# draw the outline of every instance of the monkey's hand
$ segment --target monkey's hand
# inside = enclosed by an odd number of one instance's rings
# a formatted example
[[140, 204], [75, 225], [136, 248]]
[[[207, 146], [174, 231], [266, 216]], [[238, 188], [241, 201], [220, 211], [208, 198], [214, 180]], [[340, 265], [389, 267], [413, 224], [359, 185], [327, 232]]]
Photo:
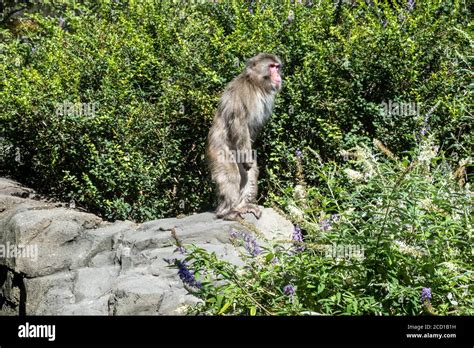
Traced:
[[243, 162], [242, 164], [245, 170], [248, 171], [252, 168], [254, 162], [253, 161], [251, 162]]

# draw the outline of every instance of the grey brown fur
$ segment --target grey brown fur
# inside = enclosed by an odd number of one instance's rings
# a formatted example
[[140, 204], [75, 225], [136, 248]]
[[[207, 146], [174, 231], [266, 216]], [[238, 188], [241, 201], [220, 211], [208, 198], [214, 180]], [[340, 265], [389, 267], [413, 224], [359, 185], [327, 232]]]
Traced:
[[[248, 61], [244, 71], [228, 84], [220, 100], [208, 138], [206, 151], [212, 178], [217, 187], [218, 205], [216, 211], [217, 217], [232, 220], [239, 218], [243, 213], [252, 212], [258, 219], [261, 214], [260, 208], [254, 204], [257, 197], [257, 188], [258, 170], [255, 156], [253, 156], [252, 145], [261, 129], [272, 113], [275, 95], [281, 88], [281, 80], [279, 72], [281, 65], [280, 59], [273, 54], [260, 53]], [[236, 152], [245, 156], [237, 157], [233, 156]], [[276, 74], [274, 64], [279, 65]]]

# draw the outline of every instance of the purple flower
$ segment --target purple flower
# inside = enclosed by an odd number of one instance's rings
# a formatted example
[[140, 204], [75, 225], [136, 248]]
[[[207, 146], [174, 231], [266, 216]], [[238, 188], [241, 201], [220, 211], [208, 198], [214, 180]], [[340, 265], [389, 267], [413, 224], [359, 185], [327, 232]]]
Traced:
[[295, 293], [295, 289], [293, 285], [291, 284], [287, 284], [289, 285], [286, 285], [283, 289], [285, 295], [289, 296], [293, 296]]
[[425, 136], [430, 129], [429, 123], [429, 119], [430, 115], [429, 113], [425, 116], [423, 126], [420, 132], [421, 135], [424, 136]]
[[180, 278], [183, 282], [184, 283], [194, 287], [200, 288], [201, 287], [201, 283], [197, 281], [191, 271], [188, 269], [185, 261], [176, 261], [176, 264], [178, 268], [178, 274]]
[[331, 224], [331, 219], [323, 219], [323, 220], [319, 222], [320, 226], [323, 231], [328, 231], [332, 229]]
[[425, 136], [428, 132], [430, 129], [431, 128], [427, 125], [424, 125], [421, 130], [420, 133], [421, 135]]
[[252, 239], [250, 234], [246, 233], [244, 234], [243, 235], [243, 239], [246, 243], [250, 243], [250, 242]]
[[340, 215], [336, 214], [332, 214], [328, 219], [324, 219], [319, 222], [320, 225], [322, 230], [324, 231], [328, 231], [332, 229], [332, 224], [338, 222], [340, 219]]
[[179, 253], [184, 254], [186, 253], [186, 249], [182, 246], [178, 246], [174, 251], [174, 252], [178, 251]]
[[415, 4], [415, 0], [408, 0], [407, 6], [407, 10], [410, 11], [414, 9]]
[[422, 291], [421, 295], [421, 299], [422, 303], [425, 303], [426, 301], [430, 302], [432, 296], [431, 293], [431, 289], [429, 288], [423, 288]]
[[295, 153], [298, 158], [300, 158], [302, 155], [302, 151], [298, 149], [297, 149]]
[[252, 14], [254, 13], [253, 8], [253, 4], [254, 6], [255, 1], [252, 0], [250, 4], [248, 9], [251, 14]]
[[246, 246], [245, 244], [246, 249], [251, 255], [255, 256], [259, 255], [263, 251], [261, 247], [258, 244], [256, 240], [252, 238], [247, 234], [244, 238], [245, 242], [246, 240]]
[[262, 249], [258, 244], [256, 240], [254, 240], [252, 245], [253, 247], [253, 255], [255, 256], [261, 253], [262, 253], [263, 250]]
[[303, 242], [302, 230], [301, 229], [298, 225], [295, 225], [294, 230], [293, 236], [293, 240], [297, 242]]
[[252, 237], [249, 233], [239, 232], [232, 230], [230, 234], [231, 239], [235, 239], [239, 238], [243, 239], [245, 248], [252, 256], [256, 256], [262, 253], [264, 251], [263, 250], [258, 243], [256, 239]]
[[290, 11], [287, 18], [288, 23], [291, 23], [294, 19], [294, 15], [293, 11]]
[[273, 257], [271, 261], [272, 264], [278, 264], [279, 263], [279, 259], [277, 257]]
[[297, 225], [295, 225], [293, 234], [292, 239], [297, 244], [295, 249], [296, 249], [297, 252], [300, 252], [304, 250], [304, 246], [300, 244], [303, 243], [303, 237], [301, 228]]

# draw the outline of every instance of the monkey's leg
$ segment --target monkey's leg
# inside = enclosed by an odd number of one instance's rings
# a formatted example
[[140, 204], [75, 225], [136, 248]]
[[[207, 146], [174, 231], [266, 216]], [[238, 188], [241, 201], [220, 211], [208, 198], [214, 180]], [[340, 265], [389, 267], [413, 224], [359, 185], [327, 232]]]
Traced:
[[257, 197], [258, 189], [257, 182], [258, 184], [258, 177], [259, 171], [255, 160], [252, 166], [247, 172], [246, 175], [246, 181], [242, 180], [243, 186], [240, 192], [240, 200], [238, 208], [242, 213], [252, 213], [258, 219], [260, 218], [262, 213], [261, 210], [255, 203]]
[[221, 217], [223, 220], [236, 221], [237, 221], [244, 218], [242, 216], [241, 214], [242, 212], [238, 210], [233, 209], [226, 214]]
[[240, 212], [236, 209], [239, 202], [240, 194], [240, 175], [238, 167], [236, 163], [224, 163], [214, 170], [213, 177], [217, 185], [218, 195], [218, 205], [216, 212], [217, 217], [225, 219], [234, 220], [240, 217]]
[[245, 213], [251, 213], [258, 219], [260, 219], [262, 212], [260, 208], [255, 204], [250, 203], [246, 203], [240, 210], [241, 210]]

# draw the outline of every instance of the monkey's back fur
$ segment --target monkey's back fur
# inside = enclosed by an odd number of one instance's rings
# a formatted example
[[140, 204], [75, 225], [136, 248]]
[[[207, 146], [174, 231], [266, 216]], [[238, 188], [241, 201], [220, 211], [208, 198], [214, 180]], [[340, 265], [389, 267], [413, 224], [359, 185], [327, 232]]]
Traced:
[[276, 91], [265, 79], [247, 66], [243, 72], [229, 83], [221, 98], [208, 136], [206, 153], [210, 168], [212, 179], [217, 185], [219, 203], [216, 211], [217, 217], [224, 217], [232, 211], [236, 211], [250, 205], [256, 199], [258, 171], [255, 158], [243, 163], [235, 159], [235, 154], [241, 152], [250, 154], [252, 150], [252, 145], [262, 127], [270, 116], [272, 112]]

